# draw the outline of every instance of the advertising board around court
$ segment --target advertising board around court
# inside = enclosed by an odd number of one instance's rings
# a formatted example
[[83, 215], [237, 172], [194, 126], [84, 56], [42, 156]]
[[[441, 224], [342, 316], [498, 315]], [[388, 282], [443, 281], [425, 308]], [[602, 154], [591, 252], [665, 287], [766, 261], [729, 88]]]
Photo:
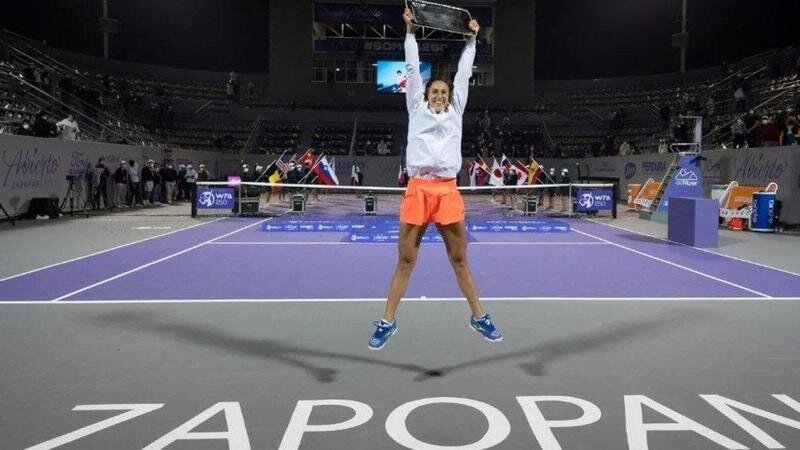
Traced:
[[210, 188], [198, 188], [196, 191], [196, 201], [198, 214], [209, 214], [232, 213], [234, 208], [235, 200], [235, 192], [234, 188], [226, 187], [214, 187]]
[[[777, 197], [782, 200], [781, 221], [794, 224], [800, 223], [800, 147], [790, 146], [788, 147], [764, 147], [744, 149], [705, 150], [700, 154], [704, 158], [700, 163], [700, 177], [705, 197], [710, 197], [711, 186], [715, 184], [726, 184], [736, 180], [741, 186], [765, 186], [771, 182], [777, 183], [779, 187]], [[578, 167], [582, 176], [619, 178], [620, 185], [633, 184], [644, 184], [650, 177], [657, 183], [661, 181], [675, 156], [674, 153], [572, 159], [540, 159], [539, 163], [546, 167], [569, 168], [571, 173]]]

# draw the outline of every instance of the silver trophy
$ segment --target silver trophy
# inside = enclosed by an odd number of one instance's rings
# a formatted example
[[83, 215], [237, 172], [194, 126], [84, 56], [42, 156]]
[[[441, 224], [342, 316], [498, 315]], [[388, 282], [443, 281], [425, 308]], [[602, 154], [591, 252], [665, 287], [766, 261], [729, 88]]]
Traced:
[[465, 9], [447, 5], [435, 3], [423, 0], [406, 0], [406, 7], [412, 10], [414, 18], [413, 23], [418, 26], [434, 29], [447, 32], [473, 36], [474, 32], [470, 30], [468, 25], [472, 18], [469, 12]]

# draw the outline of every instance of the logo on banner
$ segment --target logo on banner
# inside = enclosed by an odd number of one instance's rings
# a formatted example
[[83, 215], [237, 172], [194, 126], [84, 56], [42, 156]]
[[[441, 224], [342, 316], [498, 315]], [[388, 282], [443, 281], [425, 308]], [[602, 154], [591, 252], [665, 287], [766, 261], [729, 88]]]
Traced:
[[589, 190], [585, 189], [580, 189], [577, 194], [578, 204], [578, 212], [585, 212], [589, 210], [611, 210], [613, 207], [612, 196], [609, 189], [593, 189]]
[[580, 195], [579, 200], [578, 202], [581, 207], [588, 209], [592, 208], [594, 205], [594, 197], [592, 193], [585, 193]]
[[626, 179], [630, 179], [634, 177], [636, 173], [636, 164], [632, 162], [628, 162], [630, 163], [627, 163], [624, 170]]
[[234, 191], [230, 188], [213, 188], [209, 189], [199, 189], [197, 192], [197, 200], [198, 208], [203, 209], [232, 209], [234, 205]]
[[666, 170], [666, 161], [659, 161], [644, 161], [642, 164], [642, 168], [644, 172], [649, 173], [653, 173], [662, 172]]
[[676, 185], [681, 186], [694, 187], [698, 185], [698, 175], [693, 171], [681, 168], [678, 173], [674, 178]]

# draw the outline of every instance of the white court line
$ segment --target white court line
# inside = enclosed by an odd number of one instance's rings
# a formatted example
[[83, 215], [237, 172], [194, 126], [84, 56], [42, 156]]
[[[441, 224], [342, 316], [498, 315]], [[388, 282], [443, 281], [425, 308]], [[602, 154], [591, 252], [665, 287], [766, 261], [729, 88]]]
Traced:
[[186, 227], [139, 240], [100, 251], [67, 260], [52, 264], [1, 279], [0, 282], [4, 282], [16, 278], [33, 273], [61, 265], [87, 258], [95, 256], [112, 251], [161, 237], [212, 223], [225, 219], [224, 216], [223, 218], [215, 219], [210, 221], [197, 224]]
[[765, 298], [773, 298], [773, 297], [763, 293], [740, 285], [705, 273], [655, 256], [619, 244], [579, 230], [571, 226], [571, 230], [583, 235], [597, 239], [608, 243], [612, 245], [629, 251], [658, 261], [693, 273], [736, 288], [750, 292]]
[[[343, 302], [368, 303], [382, 303], [387, 300], [382, 296], [381, 298], [306, 298], [242, 299], [164, 299], [142, 300], [78, 300], [62, 302], [42, 301], [0, 301], [0, 305], [77, 305], [136, 304], [140, 305], [153, 304], [165, 304], [248, 303], [320, 303]], [[707, 301], [731, 302], [800, 301], [800, 297], [773, 297], [769, 298], [759, 297], [481, 297], [481, 300], [490, 301], [510, 301], [514, 302], [539, 301], [573, 302], [577, 301], [588, 302], [684, 302]], [[436, 297], [424, 298], [414, 297], [412, 298], [403, 298], [401, 302], [465, 302], [464, 297]]]
[[746, 263], [777, 271], [800, 277], [800, 273], [798, 273], [768, 265], [748, 260], [710, 250], [702, 248], [695, 247], [682, 243], [663, 238], [653, 235], [619, 226], [608, 224], [591, 219], [584, 219], [596, 224], [618, 229], [640, 235], [645, 236], [665, 242], [691, 248], [703, 252], [708, 253]]
[[[316, 242], [300, 241], [289, 241], [281, 242], [275, 241], [271, 242], [255, 241], [227, 241], [225, 242], [213, 242], [208, 245], [313, 245], [353, 245], [360, 246], [364, 243], [358, 243], [334, 241], [320, 241]], [[503, 241], [491, 242], [485, 241], [483, 242], [471, 242], [467, 245], [531, 245], [535, 246], [560, 245], [609, 245], [608, 243], [599, 241], [589, 242], [571, 242], [567, 241], [561, 242], [541, 242], [519, 241]], [[371, 242], [370, 244], [398, 245], [396, 242]]]
[[243, 230], [260, 224], [273, 218], [270, 217], [239, 228], [233, 231], [201, 243], [178, 252], [169, 255], [148, 263], [144, 264], [122, 273], [66, 294], [52, 300], [52, 302], [57, 302], [77, 294], [112, 281], [138, 271], [164, 261], [188, 252], [220, 239], [227, 237]]

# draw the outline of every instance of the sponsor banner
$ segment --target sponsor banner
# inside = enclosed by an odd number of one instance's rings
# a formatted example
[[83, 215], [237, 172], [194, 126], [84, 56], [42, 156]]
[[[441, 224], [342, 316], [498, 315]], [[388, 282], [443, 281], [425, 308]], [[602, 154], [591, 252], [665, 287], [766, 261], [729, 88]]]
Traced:
[[[396, 53], [401, 56], [404, 51], [404, 41], [400, 39], [371, 39], [349, 38], [333, 38], [329, 37], [323, 40], [314, 40], [314, 52], [350, 52], [373, 53]], [[418, 41], [420, 54], [426, 55], [439, 55], [452, 53], [460, 54], [466, 42], [462, 41], [432, 40]], [[476, 44], [476, 55], [490, 56], [493, 52], [493, 47], [481, 38]]]
[[[141, 167], [148, 158], [160, 162], [166, 157], [195, 165], [205, 163], [215, 178], [218, 174], [232, 172], [240, 163], [238, 155], [225, 155], [221, 153], [178, 150], [167, 153], [157, 148], [79, 141], [72, 141], [9, 135], [0, 135], [0, 201], [11, 216], [25, 215], [31, 198], [63, 198], [67, 190], [67, 176], [75, 176], [76, 203], [83, 205], [90, 190], [88, 176], [99, 158], [103, 158], [106, 166], [112, 174], [119, 167], [120, 161], [135, 160]], [[114, 190], [113, 181], [107, 185], [109, 199], [113, 198]]]
[[[702, 196], [709, 197], [712, 184], [727, 184], [734, 180], [744, 186], [765, 186], [772, 181], [779, 185], [777, 197], [782, 201], [781, 220], [790, 223], [800, 223], [800, 147], [786, 147], [716, 150], [708, 150], [701, 153], [704, 160], [700, 162], [700, 180], [703, 186]], [[626, 183], [644, 184], [651, 177], [656, 183], [660, 182], [676, 154], [668, 154], [650, 154], [613, 157], [574, 159], [542, 159], [537, 162], [547, 167], [554, 167], [558, 170], [564, 167], [573, 169], [577, 163], [583, 176], [608, 177], [619, 178], [622, 189]]]
[[582, 212], [609, 211], [613, 210], [613, 203], [612, 188], [596, 188], [594, 189], [579, 189], [576, 195], [577, 201], [576, 212]]
[[203, 187], [197, 189], [196, 193], [197, 205], [198, 210], [225, 210], [232, 211], [234, 206], [234, 188], [201, 188]]
[[[324, 23], [337, 23], [404, 26], [402, 17], [404, 5], [379, 5], [358, 3], [354, 4], [332, 3], [319, 2], [314, 4], [314, 21]], [[493, 23], [493, 9], [489, 7], [468, 7], [470, 15], [480, 23], [481, 27], [491, 27]]]
[[679, 158], [677, 169], [671, 180], [667, 186], [658, 207], [658, 211], [663, 212], [668, 212], [670, 199], [676, 197], [704, 197], [701, 167], [702, 162], [696, 155], [684, 155]]

